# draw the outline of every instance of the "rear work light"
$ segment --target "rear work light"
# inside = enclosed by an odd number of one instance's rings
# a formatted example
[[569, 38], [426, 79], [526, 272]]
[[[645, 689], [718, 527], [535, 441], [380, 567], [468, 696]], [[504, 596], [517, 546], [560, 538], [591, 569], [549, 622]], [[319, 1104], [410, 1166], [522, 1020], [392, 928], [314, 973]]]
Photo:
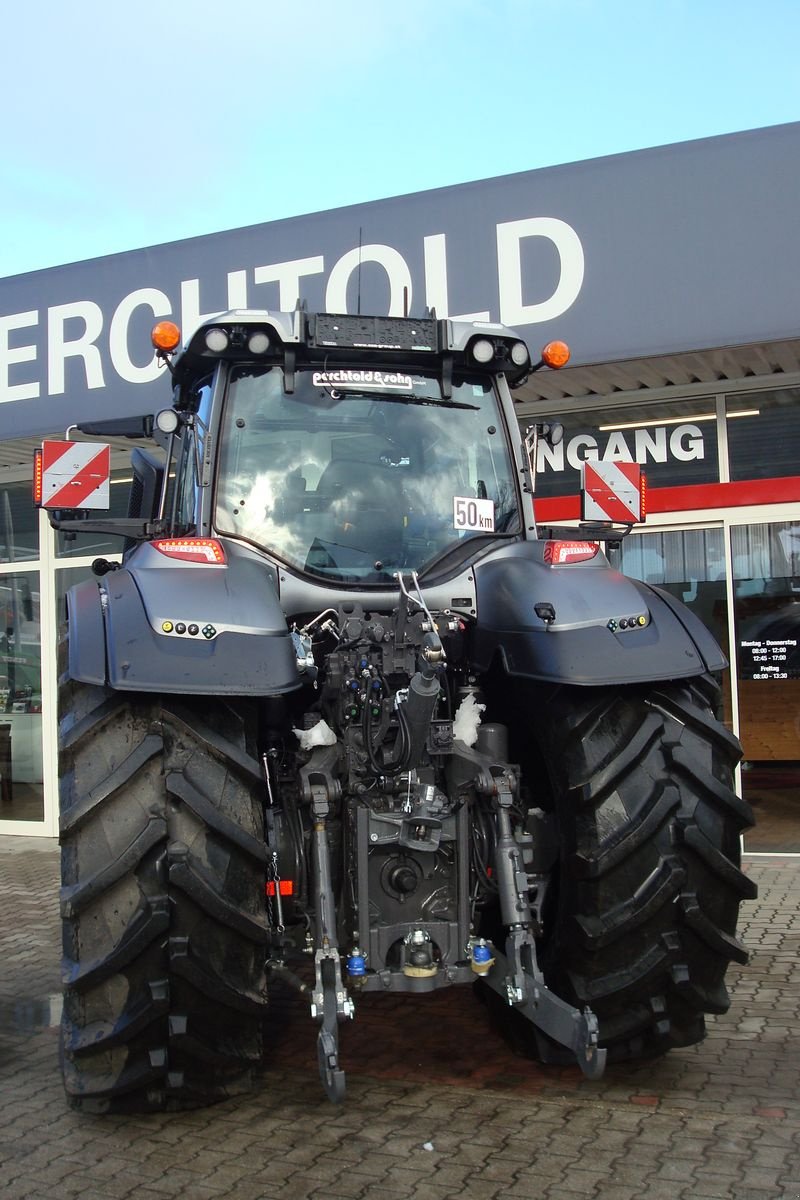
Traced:
[[208, 349], [213, 353], [223, 353], [228, 347], [230, 343], [230, 338], [226, 330], [220, 327], [213, 327], [206, 332], [205, 337], [205, 343]]
[[551, 565], [565, 565], [593, 559], [599, 551], [599, 544], [594, 542], [549, 540], [544, 543], [544, 563]]
[[156, 539], [151, 543], [154, 548], [166, 556], [183, 561], [205, 565], [225, 565], [226, 561], [225, 551], [222, 545], [217, 539], [184, 537], [171, 539]]
[[483, 364], [490, 362], [495, 355], [495, 346], [491, 341], [485, 338], [482, 338], [475, 341], [472, 346], [472, 355], [476, 362]]

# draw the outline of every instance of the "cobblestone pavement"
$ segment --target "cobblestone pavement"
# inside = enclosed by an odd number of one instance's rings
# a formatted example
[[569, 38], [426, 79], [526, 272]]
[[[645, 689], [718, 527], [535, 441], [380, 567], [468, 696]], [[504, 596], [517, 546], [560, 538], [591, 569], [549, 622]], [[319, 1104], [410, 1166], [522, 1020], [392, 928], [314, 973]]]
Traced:
[[578, 1196], [623, 1200], [732, 1197], [736, 1200], [800, 1199], [800, 911], [800, 859], [750, 859], [746, 868], [759, 884], [760, 900], [745, 905], [742, 933], [752, 952], [750, 964], [729, 974], [733, 1001], [728, 1015], [710, 1019], [706, 1042], [642, 1065], [610, 1068], [601, 1082], [591, 1084], [575, 1069], [544, 1068], [512, 1055], [469, 988], [404, 1000], [364, 997], [344, 1037], [343, 1058], [348, 1074], [348, 1100], [336, 1109], [323, 1098], [316, 1074], [313, 1026], [296, 1003], [278, 1005], [270, 1063], [256, 1092], [210, 1109], [179, 1115], [92, 1118], [78, 1115], [65, 1106], [57, 1064], [58, 976], [57, 849], [51, 840], [0, 838], [0, 1194], [4, 1200], [127, 1197], [250, 1200], [396, 1197], [436, 1200], [465, 1196], [479, 1200], [574, 1200]]

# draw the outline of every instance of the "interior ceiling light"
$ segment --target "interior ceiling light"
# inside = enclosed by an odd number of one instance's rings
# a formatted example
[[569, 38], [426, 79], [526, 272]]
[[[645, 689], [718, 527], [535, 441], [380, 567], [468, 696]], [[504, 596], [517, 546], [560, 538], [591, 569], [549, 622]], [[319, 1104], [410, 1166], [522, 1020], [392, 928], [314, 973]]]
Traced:
[[[715, 421], [718, 414], [712, 413], [707, 413], [696, 415], [686, 415], [678, 417], [651, 419], [645, 418], [635, 421], [602, 425], [598, 426], [598, 431], [604, 432], [640, 428]], [[760, 415], [760, 409], [749, 409], [733, 413], [728, 413], [727, 417], [744, 417]]]

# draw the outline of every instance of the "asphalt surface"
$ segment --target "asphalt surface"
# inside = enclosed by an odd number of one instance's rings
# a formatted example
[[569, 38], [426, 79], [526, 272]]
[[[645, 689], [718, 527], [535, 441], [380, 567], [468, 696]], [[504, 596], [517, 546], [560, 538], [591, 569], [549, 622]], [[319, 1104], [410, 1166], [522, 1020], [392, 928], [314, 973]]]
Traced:
[[470, 988], [415, 998], [364, 997], [343, 1037], [343, 1064], [349, 1076], [346, 1103], [335, 1108], [322, 1095], [315, 1064], [315, 1028], [298, 1002], [279, 1001], [271, 1033], [272, 1053], [255, 1093], [190, 1113], [139, 1117], [85, 1117], [66, 1108], [56, 1059], [59, 995], [58, 850], [51, 840], [3, 837], [0, 841], [0, 1196], [5, 1200], [130, 1197], [247, 1200], [410, 1197], [414, 1200], [574, 1200], [579, 1196], [623, 1200], [733, 1197], [737, 1200], [800, 1199], [800, 859], [748, 858], [745, 869], [759, 882], [760, 899], [744, 904], [741, 934], [752, 952], [749, 965], [730, 969], [731, 1010], [710, 1020], [705, 1042], [649, 1063], [611, 1067], [600, 1082], [587, 1082], [576, 1068], [541, 1067], [511, 1053]]

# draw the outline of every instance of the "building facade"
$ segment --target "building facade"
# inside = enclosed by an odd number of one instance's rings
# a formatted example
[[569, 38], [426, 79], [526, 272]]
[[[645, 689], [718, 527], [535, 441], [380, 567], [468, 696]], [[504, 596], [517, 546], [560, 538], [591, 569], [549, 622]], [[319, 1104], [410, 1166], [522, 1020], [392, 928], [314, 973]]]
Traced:
[[[579, 518], [580, 463], [591, 459], [640, 462], [648, 480], [648, 520], [622, 543], [618, 565], [624, 572], [666, 588], [696, 612], [719, 640], [731, 661], [723, 680], [722, 716], [744, 743], [741, 791], [754, 805], [759, 820], [745, 847], [758, 852], [800, 852], [800, 290], [800, 243], [796, 235], [796, 196], [800, 190], [800, 123], [536, 171], [278, 222], [0, 280], [0, 601], [6, 617], [0, 629], [0, 833], [57, 833], [56, 709], [59, 620], [67, 587], [89, 574], [91, 559], [119, 548], [97, 536], [56, 534], [30, 501], [33, 445], [76, 422], [155, 411], [169, 403], [169, 388], [150, 352], [149, 329], [155, 318], [172, 317], [189, 333], [203, 315], [231, 307], [293, 308], [299, 298], [311, 309], [400, 313], [434, 306], [438, 314], [502, 321], [517, 328], [534, 349], [556, 335], [573, 347], [572, 365], [557, 374], [538, 372], [516, 393], [521, 428], [547, 415], [565, 425], [561, 445], [538, 447], [537, 519], [562, 523]], [[128, 449], [117, 446], [112, 485], [112, 511], [126, 508]]]

